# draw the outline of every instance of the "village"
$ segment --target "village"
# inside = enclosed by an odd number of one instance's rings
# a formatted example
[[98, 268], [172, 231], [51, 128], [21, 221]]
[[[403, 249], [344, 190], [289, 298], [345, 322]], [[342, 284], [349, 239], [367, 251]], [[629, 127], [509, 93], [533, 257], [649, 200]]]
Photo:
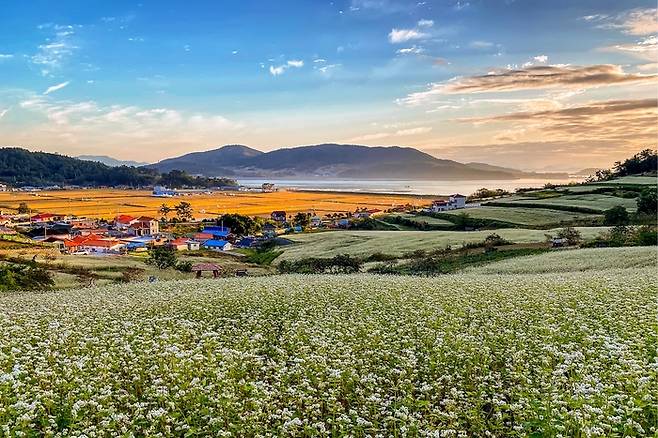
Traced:
[[[260, 246], [264, 242], [285, 234], [352, 228], [366, 220], [385, 214], [413, 212], [418, 208], [408, 204], [385, 209], [361, 207], [352, 212], [328, 213], [321, 216], [312, 211], [290, 214], [282, 210], [273, 210], [269, 216], [258, 218], [261, 225], [258, 232], [244, 235], [232, 232], [231, 228], [222, 224], [220, 219], [195, 219], [188, 203], [182, 202], [174, 209], [163, 204], [161, 218], [120, 214], [111, 219], [88, 218], [49, 212], [26, 213], [27, 205], [22, 205], [18, 213], [0, 213], [0, 240], [26, 239], [35, 243], [55, 247], [63, 254], [99, 256], [145, 252], [152, 248], [165, 246], [177, 251], [198, 251], [203, 250], [224, 252], [239, 248], [252, 248]], [[469, 207], [465, 196], [456, 194], [445, 200], [436, 200], [420, 209], [426, 212], [438, 212]], [[185, 212], [182, 218], [167, 220], [167, 214], [181, 206]], [[185, 226], [187, 232], [180, 232], [181, 225]]]

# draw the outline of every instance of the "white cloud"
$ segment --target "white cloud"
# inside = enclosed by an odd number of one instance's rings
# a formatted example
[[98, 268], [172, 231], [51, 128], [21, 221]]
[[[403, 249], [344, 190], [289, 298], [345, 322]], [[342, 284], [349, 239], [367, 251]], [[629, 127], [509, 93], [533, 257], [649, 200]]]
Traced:
[[313, 60], [314, 63], [325, 63], [327, 62], [326, 59], [320, 58]]
[[411, 54], [416, 54], [416, 55], [424, 53], [425, 50], [421, 47], [414, 46], [412, 47], [399, 49], [396, 53], [404, 55]]
[[603, 48], [604, 51], [615, 51], [625, 53], [641, 59], [644, 59], [650, 61], [655, 61], [658, 57], [658, 37], [654, 36], [650, 36], [633, 44], [634, 43], [626, 44], [620, 44], [613, 46]]
[[472, 48], [479, 49], [486, 49], [494, 47], [494, 43], [487, 41], [475, 40], [477, 41], [473, 41], [468, 45]]
[[300, 68], [304, 66], [304, 60], [288, 60], [286, 63], [278, 66], [270, 66], [269, 71], [272, 76], [279, 76], [283, 74], [290, 68]]
[[8, 107], [7, 109], [1, 110], [0, 111], [0, 119], [1, 119], [6, 115], [9, 110]]
[[37, 27], [41, 30], [49, 30], [55, 34], [47, 38], [45, 43], [38, 46], [38, 51], [30, 59], [32, 63], [40, 67], [42, 76], [49, 76], [52, 72], [61, 68], [68, 58], [70, 58], [78, 47], [72, 43], [72, 39], [74, 32], [74, 27], [70, 25], [43, 24]]
[[59, 90], [64, 88], [69, 85], [70, 81], [67, 81], [62, 83], [48, 87], [44, 92], [43, 95], [47, 95], [51, 93]]
[[418, 21], [417, 25], [419, 26], [417, 27], [432, 27], [434, 26], [434, 22], [433, 20], [423, 19], [419, 21]]
[[13, 58], [15, 56], [12, 54], [4, 54], [0, 53], [0, 61]]
[[420, 40], [429, 37], [429, 34], [423, 32], [416, 29], [399, 29], [395, 28], [391, 30], [388, 36], [391, 43], [396, 44], [405, 42], [413, 40]]
[[539, 63], [547, 63], [548, 61], [548, 56], [544, 55], [540, 55], [533, 57], [533, 60]]
[[355, 137], [349, 140], [354, 142], [363, 141], [368, 141], [381, 139], [386, 138], [401, 137], [410, 136], [428, 133], [432, 131], [432, 127], [413, 127], [415, 128], [400, 129], [395, 131], [389, 132], [382, 132], [367, 134], [360, 136]]

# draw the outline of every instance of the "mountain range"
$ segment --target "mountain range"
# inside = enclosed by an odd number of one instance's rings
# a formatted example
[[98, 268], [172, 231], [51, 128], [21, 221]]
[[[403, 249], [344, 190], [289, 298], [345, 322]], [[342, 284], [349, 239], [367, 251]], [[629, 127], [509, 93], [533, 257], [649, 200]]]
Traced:
[[85, 161], [99, 162], [107, 166], [112, 167], [128, 166], [137, 167], [144, 166], [150, 163], [145, 162], [141, 162], [129, 160], [121, 160], [117, 159], [104, 155], [81, 155], [74, 158], [76, 158]]
[[368, 179], [430, 180], [503, 180], [525, 178], [542, 178], [546, 177], [561, 178], [568, 175], [557, 173], [543, 174], [523, 171], [480, 163], [461, 163], [456, 161], [437, 158], [413, 148], [396, 146], [388, 147], [376, 147], [342, 144], [322, 144], [279, 149], [267, 153], [242, 145], [228, 145], [208, 151], [191, 153], [145, 166], [163, 172], [168, 172], [172, 170], [181, 170], [193, 175], [218, 176], [237, 178], [305, 178]]

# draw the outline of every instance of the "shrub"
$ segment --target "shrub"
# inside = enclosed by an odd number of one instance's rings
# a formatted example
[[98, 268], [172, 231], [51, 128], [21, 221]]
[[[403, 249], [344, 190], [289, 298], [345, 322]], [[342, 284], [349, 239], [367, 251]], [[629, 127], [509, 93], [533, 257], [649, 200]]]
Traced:
[[149, 250], [147, 259], [144, 261], [148, 264], [156, 266], [159, 269], [166, 269], [172, 267], [176, 267], [177, 263], [177, 257], [174, 249], [168, 247], [162, 246], [158, 246], [160, 247], [155, 247]]
[[582, 242], [582, 237], [580, 232], [576, 229], [572, 227], [566, 227], [557, 232], [557, 237], [562, 239], [566, 239], [568, 245], [577, 245]]
[[630, 221], [630, 217], [625, 207], [621, 206], [615, 206], [605, 211], [604, 214], [605, 217], [604, 222], [605, 225], [627, 225]]
[[655, 187], [647, 187], [641, 191], [639, 196], [637, 200], [637, 212], [642, 214], [643, 213], [654, 215], [656, 215], [657, 209], [658, 208], [657, 191]]
[[0, 291], [25, 290], [46, 290], [51, 288], [54, 284], [51, 274], [46, 270], [34, 264], [29, 266], [19, 265], [4, 264], [0, 266]]

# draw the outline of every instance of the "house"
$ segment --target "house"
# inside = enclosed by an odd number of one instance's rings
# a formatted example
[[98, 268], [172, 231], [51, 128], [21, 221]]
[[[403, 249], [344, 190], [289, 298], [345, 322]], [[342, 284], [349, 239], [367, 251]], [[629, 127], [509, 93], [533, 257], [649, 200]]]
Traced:
[[440, 212], [458, 209], [466, 208], [466, 196], [458, 194], [454, 194], [449, 196], [448, 200], [437, 200], [433, 201], [431, 208], [431, 212]]
[[205, 241], [213, 239], [214, 236], [212, 234], [208, 233], [196, 233], [195, 235], [194, 233], [193, 239], [200, 242], [205, 242]]
[[188, 250], [188, 243], [189, 239], [187, 238], [181, 237], [183, 238], [178, 238], [171, 241], [166, 245], [176, 250]]
[[315, 215], [311, 217], [310, 222], [310, 226], [313, 228], [317, 228], [321, 226], [322, 224], [322, 218], [316, 215]]
[[136, 219], [128, 228], [128, 232], [133, 235], [138, 236], [154, 235], [159, 233], [159, 222], [155, 219], [147, 216], [143, 216]]
[[450, 210], [448, 202], [443, 200], [436, 200], [432, 202], [431, 211], [434, 212], [441, 212]]
[[177, 195], [178, 193], [174, 190], [172, 190], [162, 186], [155, 186], [152, 192], [152, 196], [157, 197], [173, 197]]
[[41, 213], [30, 217], [30, 222], [42, 223], [45, 222], [53, 221], [59, 219], [61, 219], [61, 216], [49, 213]]
[[461, 209], [466, 207], [466, 196], [459, 194], [454, 194], [450, 196], [448, 201], [450, 205], [452, 205], [453, 209]]
[[354, 217], [361, 219], [365, 218], [369, 218], [372, 216], [382, 212], [382, 210], [378, 209], [362, 209], [364, 210], [359, 210], [355, 212]]
[[262, 232], [265, 237], [275, 237], [278, 235], [277, 228], [276, 226], [270, 223], [266, 223], [262, 228]]
[[225, 240], [215, 239], [211, 239], [203, 243], [203, 248], [215, 251], [227, 251], [232, 249], [233, 247], [231, 243]]
[[193, 240], [188, 240], [187, 243], [187, 250], [190, 251], [196, 251], [200, 250], [201, 242], [200, 242]]
[[136, 218], [132, 216], [128, 215], [118, 215], [114, 220], [114, 224], [115, 228], [124, 230], [126, 229], [136, 221]]
[[207, 226], [203, 229], [202, 233], [211, 235], [214, 238], [220, 239], [228, 236], [231, 232], [230, 228], [222, 226]]
[[7, 227], [3, 225], [0, 225], [0, 236], [16, 235], [18, 234], [14, 229]]
[[276, 222], [280, 222], [281, 223], [286, 222], [287, 216], [285, 211], [273, 211], [271, 214], [271, 219]]
[[91, 253], [107, 254], [118, 253], [126, 246], [123, 242], [117, 240], [99, 239], [93, 239], [91, 240], [87, 240], [80, 245], [79, 249]]
[[274, 192], [275, 190], [275, 185], [272, 183], [263, 183], [261, 187], [262, 188], [262, 192], [266, 193], [269, 192]]
[[257, 241], [255, 238], [251, 237], [243, 237], [243, 238], [239, 240], [236, 244], [237, 247], [242, 248], [249, 248], [254, 247]]

